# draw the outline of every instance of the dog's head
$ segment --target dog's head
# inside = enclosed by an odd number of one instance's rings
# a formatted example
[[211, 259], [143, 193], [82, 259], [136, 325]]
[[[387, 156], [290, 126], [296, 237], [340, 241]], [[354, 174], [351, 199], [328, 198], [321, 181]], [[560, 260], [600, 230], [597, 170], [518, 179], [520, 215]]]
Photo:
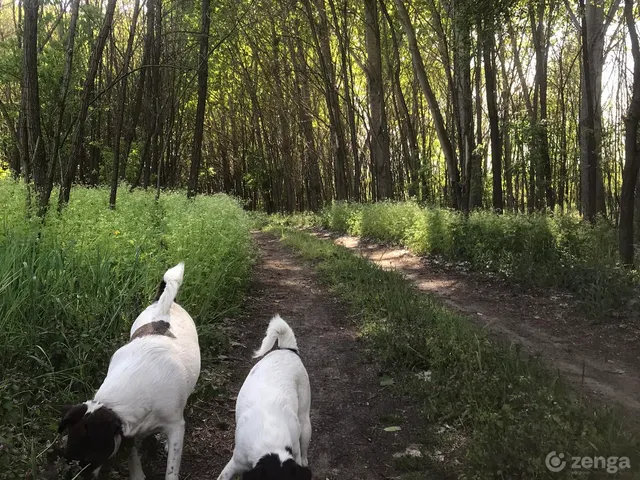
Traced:
[[59, 433], [68, 432], [66, 447], [64, 453], [65, 458], [70, 461], [78, 461], [82, 467], [89, 466], [92, 471], [98, 469], [110, 458], [118, 452], [122, 439], [122, 422], [114, 412], [105, 406], [89, 402], [91, 404], [81, 404], [65, 408], [64, 414], [58, 428]]
[[262, 457], [252, 470], [243, 474], [242, 480], [312, 480], [311, 470], [307, 467], [303, 467], [297, 464], [293, 459], [289, 458], [283, 461], [278, 454], [272, 453]]

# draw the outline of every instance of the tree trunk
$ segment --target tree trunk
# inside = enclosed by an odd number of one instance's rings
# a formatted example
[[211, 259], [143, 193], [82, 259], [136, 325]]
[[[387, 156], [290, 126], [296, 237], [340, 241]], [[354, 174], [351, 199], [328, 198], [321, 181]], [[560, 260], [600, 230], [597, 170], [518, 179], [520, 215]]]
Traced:
[[369, 98], [371, 139], [370, 145], [371, 155], [375, 169], [377, 200], [382, 200], [393, 197], [393, 185], [391, 175], [389, 137], [386, 114], [382, 72], [382, 62], [378, 13], [377, 8], [377, 0], [364, 0], [365, 8], [365, 39], [367, 55], [366, 71], [368, 83], [368, 94]]
[[350, 49], [350, 37], [348, 27], [348, 0], [342, 0], [341, 7], [341, 18], [338, 18], [334, 0], [329, 0], [330, 5], [334, 22], [338, 31], [338, 43], [340, 51], [342, 80], [344, 85], [344, 95], [347, 112], [347, 119], [349, 130], [351, 153], [353, 159], [354, 169], [353, 184], [352, 188], [354, 201], [360, 201], [362, 176], [359, 154], [358, 142], [355, 113], [353, 85], [352, 78], [353, 78], [352, 67], [348, 57]]
[[400, 115], [399, 122], [404, 123], [405, 134], [402, 140], [403, 144], [408, 143], [408, 148], [407, 165], [409, 180], [409, 186], [408, 191], [409, 197], [416, 197], [418, 192], [419, 174], [419, 152], [414, 125], [401, 86], [400, 77], [401, 61], [399, 53], [399, 44], [395, 30], [395, 26], [385, 4], [384, 0], [379, 0], [382, 11], [387, 21], [392, 41], [393, 59], [393, 73], [392, 78], [395, 98], [396, 97]]
[[81, 96], [81, 104], [75, 132], [73, 139], [70, 157], [65, 167], [58, 203], [61, 209], [69, 200], [71, 187], [76, 173], [77, 161], [80, 155], [80, 151], [83, 145], [85, 123], [94, 87], [94, 83], [102, 55], [112, 24], [114, 12], [116, 4], [116, 0], [109, 0], [106, 7], [105, 17], [94, 48], [89, 59], [89, 66]]
[[596, 202], [597, 198], [596, 194], [597, 174], [597, 144], [595, 126], [595, 112], [594, 97], [588, 92], [593, 92], [592, 77], [590, 61], [589, 49], [584, 47], [588, 42], [587, 20], [585, 10], [584, 0], [580, 0], [581, 17], [582, 25], [581, 23], [582, 54], [585, 88], [587, 93], [586, 98], [587, 109], [586, 110], [585, 132], [587, 139], [587, 181], [583, 183], [583, 187], [589, 195], [583, 196], [584, 215], [589, 221], [594, 222], [598, 211]]
[[333, 170], [335, 186], [335, 199], [340, 200], [345, 200], [349, 198], [346, 172], [347, 162], [347, 150], [340, 108], [338, 91], [335, 79], [335, 70], [332, 58], [328, 25], [324, 0], [314, 0], [318, 16], [317, 24], [311, 6], [310, 0], [303, 0], [311, 29], [319, 61], [321, 75], [324, 85], [324, 91], [330, 123], [332, 152], [334, 163]]
[[111, 209], [115, 209], [116, 203], [118, 183], [120, 176], [119, 168], [120, 166], [120, 158], [121, 136], [124, 119], [125, 108], [127, 96], [129, 68], [132, 56], [138, 16], [140, 11], [140, 0], [135, 0], [133, 15], [130, 27], [129, 33], [122, 71], [123, 76], [118, 103], [118, 109], [116, 114], [115, 129], [113, 168], [110, 195], [109, 205]]
[[488, 173], [488, 154], [487, 149], [484, 144], [484, 139], [482, 125], [482, 56], [482, 41], [479, 37], [476, 42], [475, 63], [474, 67], [476, 108], [475, 109], [475, 128], [476, 132], [475, 137], [474, 150], [472, 155], [473, 159], [471, 175], [472, 180], [471, 187], [470, 205], [472, 209], [482, 208], [483, 204], [484, 187]]
[[9, 167], [15, 179], [19, 178], [21, 167], [21, 158], [23, 154], [22, 149], [23, 147], [18, 135], [18, 131], [15, 127], [14, 122], [9, 113], [6, 107], [2, 101], [0, 101], [0, 113], [4, 119], [13, 143], [9, 159]]
[[202, 0], [201, 29], [198, 74], [198, 98], [195, 123], [195, 129], [192, 153], [187, 197], [192, 198], [197, 194], [198, 184], [198, 179], [202, 154], [202, 150], [204, 120], [208, 87], [207, 89], [208, 77], [208, 40], [210, 28], [210, 0]]
[[502, 184], [502, 140], [499, 123], [499, 115], [497, 103], [497, 86], [494, 53], [495, 47], [495, 38], [494, 31], [483, 30], [484, 36], [483, 46], [482, 44], [485, 76], [488, 118], [490, 127], [491, 145], [492, 181], [492, 190], [493, 208], [495, 212], [502, 213], [504, 206]]
[[157, 25], [159, 20], [161, 21], [161, 0], [149, 0], [147, 4], [147, 34], [145, 40], [145, 46], [148, 52], [147, 58], [150, 64], [148, 73], [149, 77], [148, 81], [149, 87], [145, 92], [146, 120], [145, 124], [146, 130], [145, 146], [142, 151], [141, 160], [141, 170], [132, 186], [137, 187], [142, 178], [142, 188], [146, 190], [150, 186], [152, 166], [155, 162], [158, 149], [158, 133], [160, 129], [159, 121], [160, 113], [160, 103], [159, 99], [160, 91], [159, 78], [160, 44]]
[[60, 91], [58, 103], [58, 116], [54, 134], [54, 143], [52, 157], [48, 169], [45, 197], [40, 207], [42, 209], [48, 205], [53, 186], [56, 168], [59, 161], [59, 151], [61, 147], [62, 139], [62, 129], [67, 97], [69, 90], [72, 70], [74, 49], [76, 30], [79, 11], [80, 0], [73, 0], [71, 7], [71, 16], [66, 47], [66, 56], [64, 72], [60, 84]]
[[[589, 218], [589, 201], [593, 194], [589, 191], [590, 179], [590, 161], [594, 161], [591, 156], [595, 155], [596, 180], [595, 205], [596, 214], [605, 214], [604, 184], [601, 170], [602, 152], [602, 77], [605, 58], [604, 51], [604, 45], [605, 33], [617, 10], [621, 0], [613, 0], [606, 15], [603, 0], [588, 0], [585, 5], [584, 0], [580, 4], [581, 21], [579, 25], [569, 6], [568, 10], [581, 37], [582, 46], [585, 51], [581, 59], [581, 76], [580, 127], [579, 144], [580, 142], [581, 202], [585, 218]], [[595, 142], [595, 154], [589, 146], [591, 142]], [[589, 79], [586, 78], [587, 67], [589, 71]], [[588, 127], [593, 122], [593, 128]]]
[[[31, 169], [40, 206], [44, 204], [46, 193], [47, 167], [47, 157], [45, 149], [45, 141], [42, 134], [41, 125], [41, 116], [38, 76], [37, 43], [38, 16], [39, 4], [38, 0], [24, 0], [23, 50], [24, 57], [23, 70], [23, 86], [22, 97], [25, 110], [26, 130], [28, 141], [25, 151], [27, 164], [31, 163]], [[29, 174], [29, 168], [25, 173]]]
[[632, 48], [634, 78], [633, 82], [631, 102], [625, 120], [625, 163], [620, 204], [619, 241], [620, 258], [623, 264], [631, 267], [634, 263], [634, 194], [640, 168], [640, 47], [633, 9], [634, 9], [633, 0], [625, 0], [625, 17]]
[[560, 170], [558, 178], [557, 201], [561, 212], [563, 212], [565, 204], [568, 179], [567, 176], [568, 161], [567, 128], [567, 111], [565, 95], [566, 90], [564, 64], [563, 59], [564, 55], [564, 51], [561, 47], [558, 58], [559, 82], [558, 90], [560, 115], [561, 116], [560, 125], [560, 137], [559, 144]]
[[296, 77], [296, 83], [300, 89], [300, 100], [298, 110], [304, 140], [303, 144], [304, 148], [303, 154], [304, 160], [303, 172], [307, 172], [305, 176], [307, 183], [307, 197], [310, 210], [317, 211], [322, 207], [322, 184], [313, 129], [313, 118], [311, 112], [311, 98], [309, 80], [309, 75], [307, 61], [305, 57], [304, 46], [301, 37], [297, 35], [297, 43], [295, 55], [296, 64], [294, 70]]
[[540, 160], [536, 170], [537, 177], [540, 178], [538, 191], [544, 190], [546, 203], [546, 207], [554, 211], [555, 201], [552, 186], [552, 176], [551, 161], [549, 151], [547, 121], [548, 61], [548, 55], [550, 44], [549, 33], [552, 29], [553, 3], [549, 7], [548, 19], [545, 26], [545, 1], [539, 0], [537, 6], [537, 15], [533, 5], [530, 6], [530, 17], [536, 61], [535, 85], [538, 104], [533, 106], [536, 113], [532, 125], [534, 132], [534, 146], [536, 153], [535, 157]]
[[459, 153], [464, 181], [463, 188], [463, 200], [462, 209], [466, 212], [477, 206], [472, 201], [472, 193], [478, 180], [475, 176], [477, 159], [475, 155], [475, 142], [473, 126], [473, 98], [471, 82], [471, 42], [470, 21], [462, 10], [465, 3], [461, 0], [454, 0], [451, 4], [451, 12], [453, 25], [454, 79], [458, 101], [458, 108], [455, 114], [460, 125], [459, 142]]
[[90, 122], [90, 137], [91, 139], [89, 149], [89, 162], [87, 168], [86, 182], [89, 186], [96, 187], [99, 182], [99, 170], [101, 155], [101, 151], [99, 146], [100, 142], [100, 128], [102, 112], [98, 109], [97, 114], [92, 115]]
[[396, 5], [398, 12], [400, 21], [406, 34], [412, 59], [413, 66], [421, 87], [426, 98], [431, 112], [440, 144], [443, 151], [447, 166], [451, 193], [451, 204], [453, 208], [458, 209], [462, 208], [462, 198], [460, 188], [460, 177], [455, 153], [448, 133], [435, 95], [432, 89], [428, 79], [420, 51], [418, 47], [414, 29], [407, 10], [402, 0], [395, 0]]
[[131, 115], [131, 120], [128, 124], [127, 133], [126, 131], [122, 160], [122, 168], [118, 168], [121, 172], [120, 179], [126, 178], [126, 168], [128, 163], [128, 159], [131, 149], [132, 143], [136, 135], [136, 131], [142, 111], [143, 103], [143, 98], [146, 91], [145, 86], [148, 77], [150, 77], [149, 69], [147, 64], [151, 62], [152, 39], [151, 34], [147, 32], [143, 54], [137, 89], [133, 104]]

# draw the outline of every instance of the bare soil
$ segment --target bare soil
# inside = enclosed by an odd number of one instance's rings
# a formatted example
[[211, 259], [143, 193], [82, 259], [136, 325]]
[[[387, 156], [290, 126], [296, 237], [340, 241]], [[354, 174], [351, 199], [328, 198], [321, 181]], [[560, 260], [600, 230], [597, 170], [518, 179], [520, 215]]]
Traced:
[[[260, 344], [272, 315], [279, 313], [292, 327], [296, 335], [302, 358], [310, 377], [312, 392], [311, 422], [313, 430], [309, 458], [314, 478], [324, 480], [423, 479], [424, 473], [410, 472], [407, 466], [410, 462], [400, 462], [393, 457], [420, 443], [424, 430], [415, 407], [408, 404], [388, 387], [381, 386], [380, 368], [367, 353], [364, 344], [359, 341], [355, 327], [342, 304], [319, 283], [313, 268], [298, 258], [275, 238], [263, 233], [255, 233], [254, 237], [261, 256], [255, 267], [243, 314], [226, 325], [228, 333], [233, 341], [231, 351], [221, 361], [224, 365], [209, 367], [220, 372], [208, 381], [226, 383], [225, 394], [194, 403], [188, 412], [186, 437], [180, 478], [196, 480], [215, 480], [231, 456], [234, 442], [234, 399], [252, 365], [251, 354]], [[160, 455], [153, 463], [153, 478], [162, 479], [166, 460]], [[383, 428], [397, 425], [401, 431], [387, 432]], [[216, 376], [225, 377], [224, 371], [230, 372], [228, 380]], [[209, 380], [201, 377], [200, 382]]]
[[473, 272], [459, 265], [445, 262], [435, 257], [419, 257], [404, 248], [384, 245], [349, 236], [339, 236], [325, 232], [314, 232], [318, 236], [344, 246], [384, 268], [399, 271], [421, 290], [437, 296], [447, 306], [464, 315], [487, 331], [491, 337], [500, 341], [520, 345], [527, 354], [539, 356], [551, 367], [558, 370], [585, 398], [611, 405], [618, 405], [630, 421], [636, 422], [640, 411], [640, 361], [638, 343], [640, 336], [639, 324], [631, 320], [612, 317], [596, 322], [588, 320], [580, 312], [578, 302], [565, 292], [526, 290], [503, 279], [480, 272]]

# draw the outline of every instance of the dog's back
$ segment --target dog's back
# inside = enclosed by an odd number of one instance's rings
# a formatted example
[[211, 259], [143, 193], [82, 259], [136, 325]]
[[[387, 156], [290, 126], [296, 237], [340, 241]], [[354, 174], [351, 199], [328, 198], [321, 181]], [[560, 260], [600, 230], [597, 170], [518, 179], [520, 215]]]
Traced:
[[111, 359], [107, 376], [95, 397], [98, 402], [101, 398], [118, 399], [119, 403], [130, 405], [126, 414], [132, 418], [124, 419], [138, 427], [131, 435], [145, 432], [147, 426], [161, 423], [159, 418], [176, 415], [180, 415], [189, 396], [194, 388], [200, 373], [200, 356], [197, 331], [192, 318], [181, 306], [174, 302], [183, 278], [184, 265], [180, 264], [166, 272], [155, 302], [144, 310], [138, 317], [131, 328], [130, 342], [116, 351]]
[[[308, 374], [299, 355], [296, 339], [288, 324], [277, 315], [271, 321], [265, 337], [259, 350], [255, 353], [255, 357], [264, 356], [251, 370], [242, 386], [237, 398], [236, 407], [236, 442], [233, 459], [225, 469], [219, 478], [224, 480], [231, 478], [232, 474], [249, 471], [266, 455], [277, 455], [282, 463], [288, 458], [307, 468], [307, 451], [311, 430], [309, 419], [310, 403], [310, 386]], [[277, 341], [279, 349], [271, 351]]]

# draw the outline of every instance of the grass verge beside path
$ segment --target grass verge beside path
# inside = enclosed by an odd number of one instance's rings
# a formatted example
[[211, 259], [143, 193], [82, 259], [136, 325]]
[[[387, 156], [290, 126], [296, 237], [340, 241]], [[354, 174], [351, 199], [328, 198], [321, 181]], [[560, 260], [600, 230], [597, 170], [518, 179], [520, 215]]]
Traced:
[[[534, 359], [524, 359], [516, 349], [493, 345], [482, 332], [462, 317], [449, 311], [429, 296], [418, 292], [397, 273], [385, 271], [341, 247], [298, 231], [271, 226], [271, 231], [313, 263], [326, 283], [349, 304], [351, 309], [362, 318], [359, 329], [374, 353], [395, 376], [397, 384], [420, 405], [426, 421], [433, 427], [425, 436], [446, 454], [443, 468], [455, 471], [459, 478], [502, 478], [506, 479], [573, 478], [570, 463], [561, 473], [552, 473], [545, 466], [545, 458], [551, 451], [562, 452], [568, 457], [575, 456], [629, 457], [632, 468], [618, 471], [612, 476], [601, 468], [581, 472], [581, 478], [640, 478], [640, 439], [625, 426], [615, 412], [603, 409], [594, 410], [586, 406], [555, 376]], [[431, 372], [429, 381], [415, 374], [425, 371]]]
[[71, 203], [59, 215], [53, 207], [44, 223], [26, 211], [26, 189], [20, 183], [0, 179], [0, 354], [0, 480], [46, 478], [41, 470], [47, 463], [47, 447], [56, 437], [61, 405], [90, 399], [106, 374], [110, 357], [117, 348], [128, 341], [129, 328], [142, 309], [149, 305], [166, 269], [181, 260], [185, 261], [185, 278], [177, 300], [192, 316], [198, 327], [203, 363], [201, 388], [217, 372], [207, 372], [207, 357], [220, 353], [227, 341], [218, 323], [240, 306], [249, 277], [253, 258], [249, 219], [236, 201], [224, 195], [187, 200], [183, 193], [165, 194], [156, 203], [153, 193], [119, 191], [116, 211], [108, 209], [109, 189], [74, 188]]
[[459, 212], [433, 207], [424, 208], [412, 202], [381, 202], [370, 204], [335, 202], [317, 214], [305, 213], [288, 216], [273, 215], [269, 221], [287, 227], [323, 227], [335, 232], [368, 238], [385, 243], [402, 244], [418, 255], [436, 254], [455, 262], [464, 262], [479, 271], [493, 272], [526, 286], [563, 288], [573, 293], [584, 306], [584, 311], [593, 316], [601, 316], [615, 310], [623, 310], [636, 304], [640, 289], [638, 274], [619, 267], [617, 230], [604, 219], [599, 219], [595, 225], [590, 225], [574, 214], [561, 214], [555, 215], [506, 213], [502, 215], [482, 211], [472, 212], [467, 218]]

